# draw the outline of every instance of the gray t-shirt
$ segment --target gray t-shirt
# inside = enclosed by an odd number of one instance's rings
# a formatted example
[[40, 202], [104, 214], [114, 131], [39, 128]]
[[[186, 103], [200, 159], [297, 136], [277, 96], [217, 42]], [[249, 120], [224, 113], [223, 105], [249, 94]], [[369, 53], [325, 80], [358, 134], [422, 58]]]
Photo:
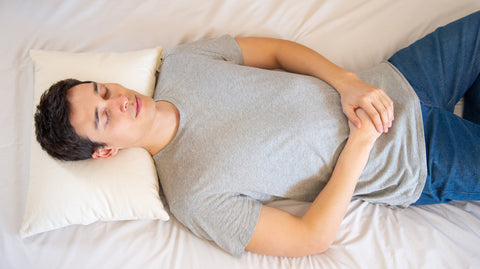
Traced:
[[[242, 254], [254, 231], [263, 202], [279, 197], [308, 201], [313, 201], [330, 177], [338, 157], [349, 135], [348, 122], [342, 111], [339, 94], [327, 84], [317, 78], [280, 71], [265, 70], [243, 66], [243, 58], [240, 48], [232, 37], [225, 36], [212, 40], [203, 40], [178, 47], [165, 56], [155, 94], [155, 100], [165, 100], [174, 104], [180, 111], [180, 126], [175, 138], [164, 150], [154, 156], [159, 178], [170, 209], [177, 219], [198, 236], [215, 242], [225, 250], [237, 256]], [[395, 103], [395, 120], [392, 128], [378, 139], [371, 153], [369, 161], [356, 187], [354, 198], [391, 205], [406, 206], [417, 200], [422, 190], [426, 176], [426, 158], [421, 114], [418, 98], [403, 76], [390, 63], [384, 63], [358, 74], [361, 78], [384, 89]]]

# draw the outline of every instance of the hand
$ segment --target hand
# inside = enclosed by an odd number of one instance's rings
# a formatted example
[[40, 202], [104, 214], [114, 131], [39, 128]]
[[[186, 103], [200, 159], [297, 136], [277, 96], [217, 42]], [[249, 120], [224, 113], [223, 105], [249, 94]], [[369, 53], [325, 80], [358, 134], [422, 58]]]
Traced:
[[354, 74], [335, 88], [340, 94], [343, 111], [351, 123], [352, 123], [359, 129], [366, 120], [361, 120], [356, 112], [358, 108], [362, 108], [368, 115], [368, 116], [375, 126], [376, 130], [381, 133], [387, 133], [394, 119], [394, 113], [393, 102], [383, 90], [360, 79]]
[[353, 139], [360, 139], [372, 145], [378, 138], [382, 133], [377, 131], [375, 127], [369, 118], [368, 114], [362, 108], [358, 108], [355, 112], [359, 117], [360, 122], [361, 120], [361, 127], [359, 128], [353, 125], [350, 121], [348, 122], [350, 130], [350, 138]]

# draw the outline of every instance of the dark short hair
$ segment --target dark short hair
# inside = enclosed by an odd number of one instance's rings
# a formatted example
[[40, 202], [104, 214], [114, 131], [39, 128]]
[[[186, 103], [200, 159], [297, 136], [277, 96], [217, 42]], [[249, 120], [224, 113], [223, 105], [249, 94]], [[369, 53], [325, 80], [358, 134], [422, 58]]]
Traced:
[[81, 137], [77, 134], [73, 126], [71, 125], [69, 116], [70, 112], [70, 104], [67, 99], [67, 94], [68, 90], [75, 86], [80, 84], [91, 83], [90, 81], [81, 81], [74, 79], [65, 79], [54, 84], [46, 91], [42, 94], [34, 116], [36, 132], [36, 138], [42, 147], [48, 154], [57, 159], [70, 161], [87, 159], [92, 157], [93, 152], [98, 148], [105, 146], [105, 144], [91, 141], [90, 139]]

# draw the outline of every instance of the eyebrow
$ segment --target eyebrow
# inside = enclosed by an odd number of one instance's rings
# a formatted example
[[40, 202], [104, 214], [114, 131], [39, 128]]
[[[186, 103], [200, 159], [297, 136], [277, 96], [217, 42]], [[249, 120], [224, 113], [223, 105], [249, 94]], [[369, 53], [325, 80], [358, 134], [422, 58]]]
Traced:
[[98, 94], [98, 86], [96, 82], [92, 82], [94, 87], [94, 89], [93, 89], [95, 94]]
[[[98, 129], [99, 122], [98, 109], [99, 108], [95, 108], [95, 129]], [[98, 95], [98, 86], [96, 82], [93, 82], [93, 90], [96, 95]]]

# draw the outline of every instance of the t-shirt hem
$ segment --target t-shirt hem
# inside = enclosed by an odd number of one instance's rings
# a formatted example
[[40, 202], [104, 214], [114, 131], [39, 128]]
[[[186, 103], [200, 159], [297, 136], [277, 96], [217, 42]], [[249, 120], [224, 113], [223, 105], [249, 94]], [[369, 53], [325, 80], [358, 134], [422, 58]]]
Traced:
[[407, 92], [415, 97], [414, 105], [415, 113], [415, 120], [417, 124], [417, 133], [416, 131], [418, 146], [417, 144], [418, 152], [421, 157], [419, 161], [420, 162], [419, 181], [414, 191], [414, 196], [413, 194], [412, 199], [398, 206], [401, 207], [407, 207], [412, 204], [416, 202], [419, 198], [423, 190], [426, 181], [427, 175], [427, 167], [425, 137], [423, 125], [423, 118], [421, 110], [420, 100], [418, 96], [413, 88], [405, 77], [394, 65], [387, 61], [386, 62], [400, 77], [404, 81], [407, 86], [408, 84]]

